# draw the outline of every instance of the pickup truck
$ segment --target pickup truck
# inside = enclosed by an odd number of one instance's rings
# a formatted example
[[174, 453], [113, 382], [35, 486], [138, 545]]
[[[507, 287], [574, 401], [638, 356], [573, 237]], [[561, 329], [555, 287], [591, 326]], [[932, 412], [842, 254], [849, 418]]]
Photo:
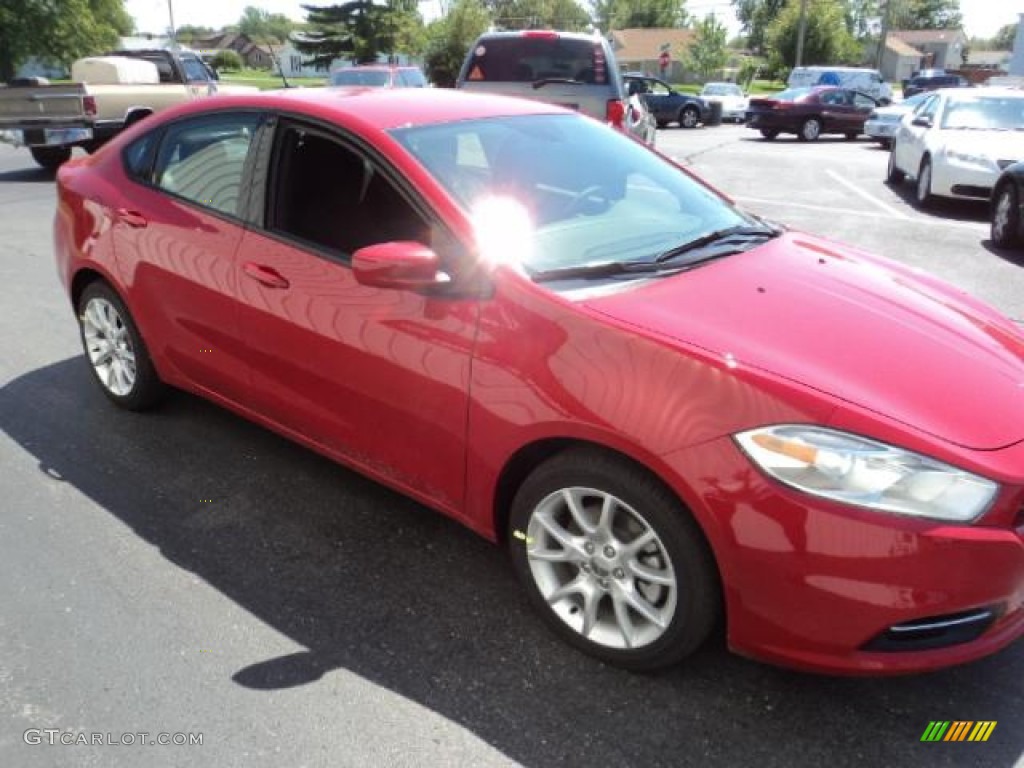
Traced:
[[221, 86], [215, 72], [192, 51], [150, 50], [114, 51], [105, 56], [80, 59], [72, 64], [72, 84], [21, 84], [17, 81], [0, 88], [0, 138], [29, 148], [35, 161], [44, 168], [54, 169], [69, 158], [73, 147], [80, 146], [91, 153], [120, 131], [159, 110], [190, 99], [204, 97], [220, 92], [252, 91], [252, 86]]

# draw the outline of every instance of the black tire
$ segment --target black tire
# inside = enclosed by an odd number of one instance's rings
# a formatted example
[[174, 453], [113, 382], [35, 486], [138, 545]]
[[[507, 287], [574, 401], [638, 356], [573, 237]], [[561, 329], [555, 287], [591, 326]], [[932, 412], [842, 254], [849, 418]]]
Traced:
[[779, 131], [774, 129], [760, 129], [760, 133], [764, 140], [771, 141], [775, 139], [779, 135]]
[[931, 191], [931, 177], [932, 165], [929, 157], [925, 156], [922, 160], [918, 173], [915, 185], [915, 196], [917, 204], [921, 208], [928, 208], [934, 203], [935, 198]]
[[[514, 500], [509, 522], [509, 548], [514, 569], [532, 604], [556, 633], [574, 647], [609, 664], [635, 671], [650, 670], [673, 665], [697, 649], [712, 632], [721, 609], [719, 580], [713, 556], [699, 526], [670, 491], [646, 471], [623, 458], [595, 449], [581, 448], [559, 454], [537, 468], [521, 486]], [[578, 489], [578, 506], [598, 531], [603, 494], [619, 501], [607, 527], [610, 538], [586, 532], [566, 505], [561, 505], [563, 490]], [[582, 532], [579, 547], [551, 550], [550, 541], [559, 542], [540, 521], [546, 515]], [[549, 604], [542, 589], [549, 595], [570, 583], [591, 591], [594, 618], [589, 634], [606, 639], [602, 643], [584, 636], [588, 603], [581, 591], [566, 590]], [[624, 551], [645, 530], [653, 532], [655, 538], [641, 548], [635, 558]], [[671, 586], [658, 586], [657, 580], [644, 580], [636, 572], [643, 567], [652, 574], [671, 575]], [[660, 623], [647, 618], [637, 607], [659, 611]], [[555, 553], [557, 558], [531, 558], [529, 551]], [[625, 627], [633, 630], [634, 646], [627, 645]], [[643, 606], [622, 606], [639, 595]], [[627, 616], [624, 624], [617, 607]], [[572, 563], [561, 555], [572, 555]]]
[[848, 141], [853, 141], [857, 139], [860, 133], [857, 132], [845, 132], [845, 139]]
[[699, 110], [695, 107], [691, 105], [682, 108], [678, 117], [678, 121], [681, 128], [688, 129], [696, 128], [700, 121], [700, 115]]
[[886, 179], [887, 183], [894, 186], [902, 184], [905, 179], [905, 174], [902, 170], [898, 169], [895, 163], [895, 153], [890, 150]]
[[822, 123], [820, 119], [812, 117], [803, 121], [798, 132], [798, 139], [801, 141], [817, 141], [820, 136], [822, 128]]
[[61, 147], [30, 147], [30, 151], [33, 158], [36, 163], [43, 168], [49, 170], [55, 170], [66, 161], [70, 159], [72, 152], [71, 147]]
[[1012, 181], [1008, 181], [996, 190], [993, 196], [990, 237], [992, 244], [1000, 248], [1012, 248], [1020, 246], [1022, 242], [1020, 231], [1021, 220], [1020, 209], [1020, 198], [1016, 187]]
[[[94, 281], [84, 289], [79, 299], [77, 308], [80, 336], [87, 361], [96, 381], [105, 395], [118, 406], [127, 410], [138, 411], [145, 410], [157, 404], [166, 395], [166, 387], [159, 379], [145, 344], [133, 319], [123, 301], [109, 285], [101, 281]], [[113, 357], [125, 358], [130, 353], [134, 359], [134, 379], [125, 391], [117, 391], [119, 382], [112, 382], [113, 372], [105, 381], [99, 370], [97, 359], [110, 359], [113, 370]], [[117, 345], [106, 333], [95, 333], [95, 324], [87, 318], [87, 313], [91, 318], [95, 312], [106, 313], [104, 318], [111, 321], [112, 326], [123, 330], [123, 338], [120, 342], [119, 356], [110, 351], [102, 356], [100, 345], [106, 344], [105, 349], [110, 350], [110, 345]]]
[[662, 129], [666, 128], [667, 124], [668, 126], [668, 121], [664, 120], [657, 120], [656, 123], [657, 128]]

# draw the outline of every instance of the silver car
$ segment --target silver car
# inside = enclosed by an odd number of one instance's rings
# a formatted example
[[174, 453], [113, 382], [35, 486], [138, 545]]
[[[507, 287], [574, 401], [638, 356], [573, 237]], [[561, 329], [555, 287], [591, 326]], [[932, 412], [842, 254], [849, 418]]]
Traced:
[[871, 139], [889, 149], [902, 117], [911, 112], [927, 97], [928, 93], [920, 93], [893, 104], [876, 108], [871, 111], [865, 124], [864, 133]]
[[599, 120], [650, 145], [655, 144], [655, 120], [641, 99], [628, 95], [610, 44], [602, 36], [547, 30], [522, 30], [518, 31], [486, 33], [480, 36], [469, 50], [456, 83], [457, 88], [531, 99], [567, 107]]

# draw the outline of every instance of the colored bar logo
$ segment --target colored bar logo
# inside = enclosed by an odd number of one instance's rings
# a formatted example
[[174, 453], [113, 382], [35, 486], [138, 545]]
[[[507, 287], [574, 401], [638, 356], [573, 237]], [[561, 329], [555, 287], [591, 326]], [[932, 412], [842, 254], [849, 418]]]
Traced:
[[982, 742], [988, 740], [997, 725], [997, 721], [931, 721], [921, 737], [921, 742], [952, 741], [962, 742], [967, 741]]

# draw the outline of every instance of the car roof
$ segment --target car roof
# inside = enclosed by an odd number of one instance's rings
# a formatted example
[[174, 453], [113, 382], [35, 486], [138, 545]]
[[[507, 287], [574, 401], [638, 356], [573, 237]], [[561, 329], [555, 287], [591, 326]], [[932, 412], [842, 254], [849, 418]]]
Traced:
[[263, 91], [250, 94], [224, 94], [208, 99], [194, 100], [161, 113], [170, 116], [208, 113], [230, 108], [262, 109], [297, 112], [346, 125], [360, 124], [368, 128], [384, 131], [399, 127], [463, 120], [536, 114], [571, 114], [572, 110], [548, 103], [478, 92], [469, 92], [445, 89], [389, 89], [341, 86], [329, 88], [300, 88]]
[[507, 39], [529, 37], [542, 38], [556, 36], [560, 38], [574, 39], [583, 41], [599, 43], [605, 39], [600, 36], [593, 34], [545, 29], [530, 29], [528, 30], [511, 30], [487, 32], [480, 35], [480, 39]]
[[346, 71], [391, 71], [398, 70], [419, 69], [418, 67], [410, 65], [374, 64], [362, 64], [360, 65], [351, 65], [334, 68], [331, 73]]

